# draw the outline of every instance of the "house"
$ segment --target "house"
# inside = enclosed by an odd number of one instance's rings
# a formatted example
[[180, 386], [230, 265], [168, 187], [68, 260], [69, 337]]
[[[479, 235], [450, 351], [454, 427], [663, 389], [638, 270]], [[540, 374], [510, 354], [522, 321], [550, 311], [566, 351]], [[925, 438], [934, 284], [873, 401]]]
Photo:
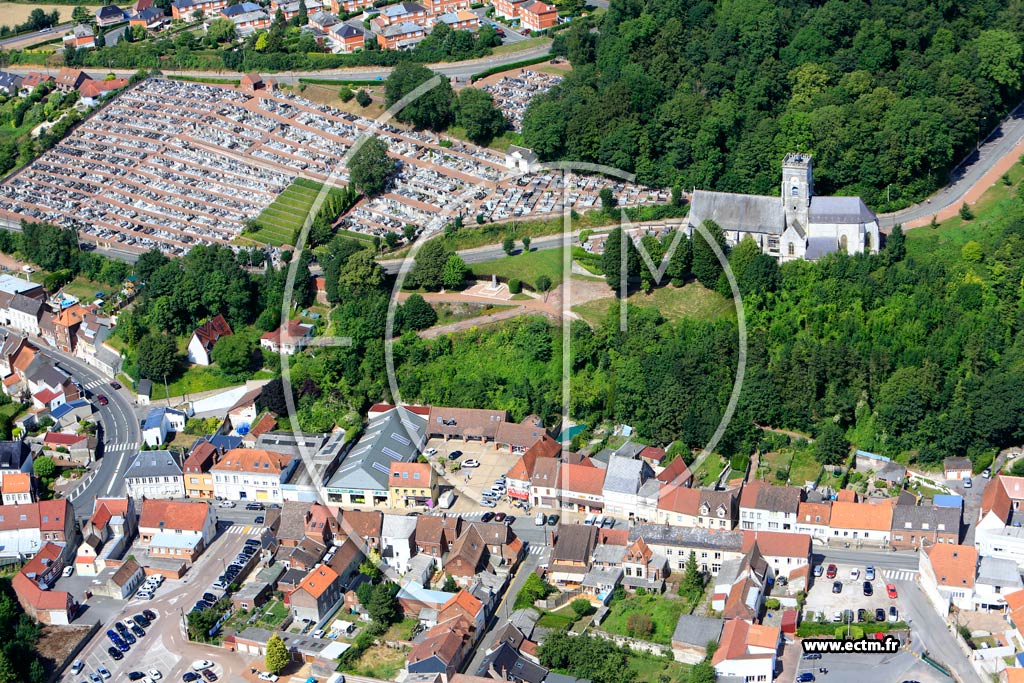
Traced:
[[107, 560], [118, 560], [128, 547], [136, 531], [137, 523], [133, 498], [127, 497], [121, 498], [96, 498], [92, 516], [82, 524], [82, 542], [78, 548], [74, 563], [79, 575], [94, 576], [107, 566]]
[[381, 534], [382, 558], [385, 563], [400, 575], [405, 575], [408, 571], [410, 562], [416, 553], [415, 536], [417, 524], [417, 518], [401, 515], [384, 515]]
[[37, 298], [18, 293], [0, 292], [0, 314], [6, 326], [27, 335], [39, 335], [41, 331], [40, 322], [43, 314], [45, 303]]
[[311, 570], [294, 591], [289, 594], [289, 602], [292, 613], [297, 620], [306, 619], [317, 623], [330, 612], [334, 606], [343, 597], [343, 587], [338, 574], [327, 565], [319, 565]]
[[443, 674], [448, 677], [454, 674], [462, 662], [465, 651], [468, 635], [463, 628], [453, 627], [430, 631], [423, 641], [414, 646], [407, 656], [406, 663], [406, 669], [409, 675], [424, 674]]
[[693, 476], [683, 457], [677, 457], [671, 462], [660, 472], [656, 476], [657, 480], [670, 485], [686, 487], [691, 487], [693, 483]]
[[210, 469], [222, 453], [211, 443], [205, 440], [198, 440], [193, 446], [183, 464], [183, 479], [186, 497], [198, 499], [210, 499], [215, 497], [213, 474]]
[[727, 619], [737, 618], [752, 622], [759, 619], [763, 609], [765, 597], [772, 577], [772, 571], [755, 542], [741, 558], [725, 561], [714, 581], [712, 589], [712, 608], [721, 612], [723, 617]]
[[21, 440], [0, 441], [0, 477], [13, 474], [33, 472], [33, 459], [30, 447], [27, 443]]
[[[187, 348], [188, 359], [190, 363], [199, 365], [208, 366], [212, 363], [210, 354], [214, 346], [219, 339], [234, 334], [223, 315], [219, 314], [194, 330]], [[244, 88], [245, 81], [252, 75], [248, 74], [242, 78]]]
[[126, 13], [120, 8], [115, 5], [109, 5], [98, 8], [95, 13], [97, 26], [104, 27], [119, 23], [124, 21], [126, 17]]
[[145, 499], [142, 503], [138, 526], [139, 544], [147, 549], [150, 557], [181, 560], [190, 563], [194, 562], [216, 536], [217, 516], [210, 504], [205, 502], [186, 502]]
[[1007, 606], [1006, 596], [1024, 588], [1024, 584], [1016, 563], [1012, 560], [998, 558], [986, 556], [981, 556], [974, 588], [974, 596], [972, 609], [978, 611], [1005, 610]]
[[601, 512], [604, 508], [604, 499], [603, 494], [606, 471], [595, 466], [591, 460], [587, 458], [576, 464], [563, 464], [560, 468], [562, 497], [561, 501], [563, 509], [582, 513]]
[[742, 546], [743, 538], [741, 532], [729, 531], [717, 531], [713, 529], [680, 527], [663, 524], [643, 523], [633, 525], [628, 534], [630, 542], [642, 537], [647, 545], [656, 553], [666, 558], [670, 566], [670, 571], [682, 573], [692, 552], [701, 571], [708, 574], [717, 575], [725, 562], [741, 558], [743, 554]]
[[973, 465], [970, 459], [963, 457], [948, 457], [943, 460], [944, 475], [946, 480], [957, 481], [972, 477]]
[[398, 407], [370, 420], [361, 438], [344, 456], [334, 474], [324, 488], [324, 499], [333, 505], [386, 505], [390, 499], [391, 465], [396, 462], [411, 463], [417, 459], [426, 441], [426, 419], [405, 407]]
[[978, 550], [972, 546], [965, 546], [950, 544], [937, 544], [932, 546], [924, 546], [919, 554], [920, 583], [922, 590], [940, 615], [944, 617], [948, 614], [950, 606], [954, 605], [962, 609], [972, 609], [974, 598], [974, 591], [978, 562]]
[[[530, 173], [538, 169], [539, 157], [531, 149], [511, 144], [505, 154], [504, 160], [506, 169], [513, 171], [517, 170], [522, 173]], [[528, 0], [519, 0], [519, 2], [525, 2]]]
[[63, 550], [75, 537], [75, 527], [73, 510], [67, 500], [60, 499], [26, 504], [3, 505], [0, 509], [0, 557], [8, 564], [34, 557], [47, 542], [57, 543]]
[[22, 567], [10, 582], [21, 607], [30, 618], [43, 624], [56, 625], [69, 625], [76, 616], [77, 604], [68, 592], [51, 590], [58, 580], [65, 565], [62, 546], [52, 543], [46, 543], [33, 558]]
[[672, 642], [673, 658], [677, 661], [689, 664], [695, 664], [703, 660], [706, 656], [708, 643], [719, 643], [725, 623], [722, 619], [686, 614], [681, 614], [673, 633]]
[[1012, 519], [1024, 501], [1024, 478], [998, 474], [988, 482], [983, 495], [979, 515], [977, 528], [979, 532], [985, 530], [997, 530], [1010, 524]]
[[[331, 27], [340, 23], [338, 18], [335, 15], [328, 12], [321, 11], [308, 15], [308, 25], [326, 33]], [[326, 296], [321, 305], [327, 305]], [[318, 295], [320, 290], [317, 289]]]
[[532, 31], [541, 31], [557, 25], [558, 21], [558, 11], [556, 7], [537, 0], [533, 0], [519, 6], [519, 12], [522, 28]]
[[128, 19], [131, 27], [140, 26], [149, 31], [155, 31], [161, 28], [167, 21], [164, 9], [156, 6], [152, 6], [139, 11]]
[[655, 476], [652, 469], [645, 461], [619, 455], [612, 455], [609, 459], [602, 491], [605, 512], [613, 515], [633, 518], [638, 515], [638, 495], [642, 485]]
[[426, 589], [421, 582], [409, 580], [404, 582], [396, 596], [398, 603], [403, 614], [408, 618], [416, 618], [432, 627], [437, 623], [436, 615], [454, 594], [438, 590]]
[[264, 581], [255, 580], [247, 582], [236, 592], [231, 597], [232, 607], [236, 610], [253, 610], [268, 602], [273, 595], [273, 592], [270, 584]]
[[560, 473], [562, 461], [555, 458], [541, 458], [536, 461], [530, 482], [529, 499], [533, 507], [540, 509], [556, 509], [560, 507], [559, 500], [561, 489]]
[[437, 21], [445, 24], [453, 30], [463, 30], [476, 31], [480, 26], [480, 18], [475, 14], [467, 9], [448, 12], [437, 16]]
[[862, 544], [888, 546], [892, 532], [893, 506], [887, 502], [876, 504], [836, 500], [831, 504], [830, 527], [831, 533], [828, 537], [828, 542], [856, 542]]
[[804, 499], [804, 493], [801, 488], [794, 486], [779, 486], [756, 481], [745, 486], [740, 498], [740, 529], [747, 530], [794, 531], [800, 504]]
[[425, 8], [429, 16], [438, 17], [447, 13], [456, 13], [460, 11], [469, 10], [471, 6], [470, 0], [425, 0], [422, 4]]
[[959, 543], [962, 517], [961, 508], [943, 507], [932, 505], [896, 505], [893, 510], [891, 537], [891, 545], [898, 550], [907, 550], [920, 547], [925, 544], [948, 543], [955, 544]]
[[21, 76], [10, 72], [0, 71], [0, 91], [4, 92], [7, 96], [15, 95], [20, 91], [23, 80]]
[[436, 472], [430, 464], [417, 462], [392, 462], [390, 466], [389, 485], [389, 505], [393, 508], [405, 508], [426, 506], [431, 509], [437, 502], [438, 490]]
[[330, 27], [328, 31], [328, 37], [333, 47], [333, 52], [348, 54], [364, 49], [366, 38], [365, 32], [360, 29], [343, 23], [340, 23]]
[[168, 450], [157, 450], [155, 451], [142, 451], [138, 453], [125, 473], [124, 478], [128, 495], [133, 498], [164, 499], [185, 498], [185, 490], [182, 469], [175, 454]]
[[814, 538], [825, 540], [830, 534], [831, 503], [801, 502], [798, 508], [798, 516], [795, 529], [797, 533], [806, 534]]
[[260, 338], [260, 346], [270, 352], [288, 355], [293, 355], [305, 348], [313, 334], [314, 327], [312, 324], [302, 323], [298, 320], [289, 320], [287, 325], [283, 325], [275, 330], [263, 334]]
[[80, 24], [73, 27], [70, 32], [63, 37], [63, 42], [65, 49], [79, 49], [86, 50], [95, 48], [95, 33], [91, 26], [84, 24]]
[[723, 677], [733, 677], [738, 680], [749, 681], [772, 681], [776, 672], [777, 657], [781, 644], [781, 628], [773, 626], [751, 624], [739, 619], [732, 619], [725, 622], [719, 646], [711, 660], [717, 675]]
[[399, 50], [410, 49], [426, 37], [426, 30], [421, 26], [410, 21], [385, 25], [377, 35], [378, 44], [382, 49]]
[[22, 89], [27, 92], [31, 92], [38, 86], [44, 83], [50, 83], [54, 81], [54, 77], [35, 71], [29, 71], [24, 77], [22, 81]]
[[462, 517], [452, 516], [443, 513], [439, 516], [422, 516], [416, 518], [415, 544], [418, 554], [423, 554], [442, 559], [448, 552], [461, 533], [462, 527]]
[[807, 570], [811, 562], [812, 544], [810, 535], [798, 533], [768, 532], [761, 531], [744, 531], [742, 551], [746, 553], [756, 544], [761, 554], [777, 576], [790, 580], [800, 577], [806, 579]]
[[297, 457], [261, 449], [237, 448], [228, 451], [210, 469], [213, 475], [214, 496], [229, 500], [255, 501], [281, 504], [283, 502], [282, 487], [291, 477], [300, 461]]
[[[83, 84], [79, 89], [79, 93], [82, 100], [86, 105], [91, 106], [97, 103], [102, 99], [123, 88], [129, 86], [129, 80], [122, 78], [117, 78], [108, 80], [90, 80]], [[59, 326], [64, 324], [66, 317], [62, 311], [62, 314], [57, 316], [56, 324]], [[68, 330], [73, 329], [69, 324], [63, 327]], [[82, 321], [77, 320], [76, 325]]]
[[488, 681], [498, 680], [519, 683], [538, 683], [549, 680], [552, 674], [545, 668], [532, 661], [522, 653], [513, 648], [508, 643], [502, 643], [483, 659], [475, 674], [483, 680]]
[[423, 26], [427, 25], [427, 19], [428, 15], [426, 9], [422, 6], [413, 2], [401, 2], [396, 4], [383, 7], [377, 18], [373, 21], [379, 21], [380, 28], [402, 23], [411, 23]]
[[329, 0], [329, 8], [332, 13], [338, 15], [345, 13], [351, 14], [359, 10], [373, 7], [373, 0]]
[[164, 407], [157, 407], [150, 409], [142, 426], [142, 436], [145, 443], [152, 448], [156, 448], [168, 442], [168, 434], [183, 432], [187, 417], [184, 412]]
[[191, 20], [196, 13], [200, 15], [212, 15], [228, 5], [228, 0], [174, 0], [171, 7], [172, 11], [172, 16], [174, 19]]
[[520, 18], [520, 9], [528, 0], [492, 0], [496, 15], [500, 18], [511, 20], [515, 20]]
[[96, 580], [91, 583], [91, 592], [118, 600], [126, 600], [135, 592], [145, 579], [145, 572], [135, 559], [129, 558], [123, 561], [110, 561], [99, 573]]
[[572, 588], [581, 585], [591, 565], [591, 559], [597, 540], [597, 529], [592, 526], [580, 525], [563, 525], [558, 529], [551, 552], [550, 569], [550, 581], [561, 588]]
[[0, 493], [2, 493], [2, 501], [3, 505], [28, 504], [34, 502], [34, 492], [32, 482], [32, 475], [25, 473], [11, 473], [3, 476], [0, 482]]
[[642, 535], [633, 541], [626, 549], [622, 562], [622, 566], [624, 575], [621, 581], [623, 586], [634, 589], [639, 588], [660, 593], [664, 590], [665, 579], [668, 573], [667, 559], [663, 556], [656, 554], [644, 540]]
[[92, 79], [86, 73], [78, 69], [64, 67], [59, 71], [55, 81], [56, 89], [60, 92], [65, 94], [72, 91], [77, 91], [80, 86], [87, 80]]
[[667, 484], [660, 488], [655, 520], [660, 523], [681, 526], [730, 530], [735, 527], [737, 519], [737, 497], [734, 491], [719, 491], [707, 489], [694, 489], [679, 485]]
[[744, 239], [753, 239], [762, 252], [785, 262], [796, 259], [814, 260], [838, 251], [852, 255], [858, 253], [877, 253], [880, 246], [878, 219], [859, 197], [814, 197], [812, 159], [810, 155], [792, 153], [783, 158], [781, 174], [781, 197], [760, 196], [695, 190], [692, 195], [686, 230], [692, 238], [696, 229], [709, 221], [716, 223], [722, 230], [729, 245], [734, 246]]
[[341, 532], [348, 537], [358, 541], [361, 547], [381, 553], [381, 540], [383, 529], [383, 513], [378, 511], [362, 511], [352, 510], [343, 512], [340, 521]]

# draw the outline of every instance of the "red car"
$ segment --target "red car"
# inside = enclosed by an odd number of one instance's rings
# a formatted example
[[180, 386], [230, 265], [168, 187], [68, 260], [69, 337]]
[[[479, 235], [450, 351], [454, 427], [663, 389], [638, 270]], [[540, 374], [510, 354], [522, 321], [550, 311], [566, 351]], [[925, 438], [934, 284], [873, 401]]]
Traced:
[[837, 565], [833, 564], [828, 565], [826, 575], [828, 579], [835, 579], [837, 575]]
[[889, 599], [895, 599], [898, 597], [896, 587], [891, 583], [887, 583], [886, 588]]
[[104, 395], [98, 395], [97, 398], [98, 403], [102, 406], [104, 406], [108, 405], [108, 398]]

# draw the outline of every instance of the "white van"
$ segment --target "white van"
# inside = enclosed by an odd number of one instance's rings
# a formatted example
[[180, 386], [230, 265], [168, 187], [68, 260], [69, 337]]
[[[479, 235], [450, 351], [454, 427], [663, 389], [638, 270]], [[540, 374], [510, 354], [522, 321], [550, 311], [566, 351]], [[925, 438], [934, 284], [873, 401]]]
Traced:
[[584, 521], [584, 525], [591, 526], [595, 524], [596, 516], [594, 513], [588, 513]]
[[535, 526], [544, 526], [546, 519], [544, 513], [538, 512], [535, 518]]
[[601, 527], [603, 526], [605, 521], [605, 517], [602, 515], [598, 515], [594, 521], [593, 520], [593, 525], [597, 527]]

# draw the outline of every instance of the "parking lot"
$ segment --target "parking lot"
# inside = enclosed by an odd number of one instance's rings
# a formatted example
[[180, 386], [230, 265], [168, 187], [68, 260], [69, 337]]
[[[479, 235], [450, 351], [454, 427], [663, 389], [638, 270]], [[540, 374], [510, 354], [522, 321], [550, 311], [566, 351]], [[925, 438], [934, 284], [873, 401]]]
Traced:
[[[819, 660], [800, 660], [798, 668], [790, 675], [788, 671], [783, 679], [786, 683], [796, 680], [801, 673], [810, 672], [816, 682], [829, 683], [864, 683], [866, 676], [869, 680], [881, 683], [900, 683], [904, 681], [916, 681], [920, 683], [951, 683], [952, 679], [945, 676], [906, 650], [901, 650], [894, 654], [826, 654]], [[822, 668], [828, 669], [828, 674], [823, 674], [818, 670]]]
[[[488, 489], [516, 463], [520, 456], [511, 454], [506, 449], [496, 450], [494, 444], [471, 441], [464, 443], [460, 440], [431, 439], [424, 450], [437, 449], [437, 455], [431, 456], [431, 460], [443, 458], [446, 473], [445, 478], [455, 487], [457, 496], [456, 511], [480, 510], [483, 491]], [[512, 506], [507, 496], [502, 496], [493, 511], [512, 512], [517, 509]], [[465, 468], [455, 472], [450, 472], [450, 465], [456, 462], [461, 464], [473, 459], [481, 464], [477, 467]], [[453, 451], [461, 451], [462, 455], [454, 461], [448, 457]]]
[[[856, 617], [858, 609], [868, 610], [868, 615], [872, 621], [875, 617], [875, 611], [880, 608], [884, 610], [888, 620], [890, 607], [896, 605], [898, 612], [898, 617], [902, 617], [898, 602], [889, 598], [886, 593], [886, 579], [879, 571], [872, 582], [873, 596], [864, 596], [863, 586], [866, 574], [866, 567], [862, 565], [837, 564], [837, 574], [834, 580], [827, 577], [828, 562], [824, 564], [825, 569], [820, 577], [816, 577], [811, 588], [808, 592], [805, 608], [805, 621], [811, 611], [817, 615], [824, 614], [826, 619], [833, 620], [836, 613], [851, 609]], [[843, 588], [840, 593], [833, 593], [833, 583], [838, 580]], [[859, 572], [857, 579], [853, 579], [850, 572], [855, 569]]]

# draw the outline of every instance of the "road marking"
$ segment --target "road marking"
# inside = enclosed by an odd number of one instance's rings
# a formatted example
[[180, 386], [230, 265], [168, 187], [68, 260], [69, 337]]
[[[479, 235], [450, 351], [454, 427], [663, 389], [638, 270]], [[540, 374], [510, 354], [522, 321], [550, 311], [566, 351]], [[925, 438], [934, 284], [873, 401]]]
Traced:
[[886, 570], [882, 573], [886, 578], [891, 580], [908, 581], [914, 580], [919, 573], [917, 570]]
[[[109, 497], [114, 487], [121, 481], [124, 481], [120, 477], [116, 476], [112, 476], [110, 483], [106, 492]], [[125, 458], [125, 454], [122, 454], [115, 468], [114, 473], [120, 472], [121, 466]]]

